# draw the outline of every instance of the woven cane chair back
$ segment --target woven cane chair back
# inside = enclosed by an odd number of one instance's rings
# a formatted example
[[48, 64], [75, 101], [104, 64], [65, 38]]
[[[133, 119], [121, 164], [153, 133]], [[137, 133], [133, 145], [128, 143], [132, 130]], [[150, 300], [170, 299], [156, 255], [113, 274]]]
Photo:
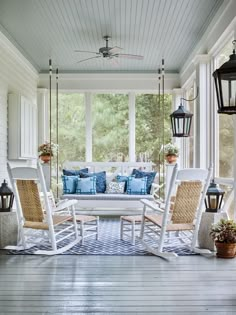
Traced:
[[172, 223], [177, 224], [188, 223], [192, 223], [195, 219], [197, 210], [199, 206], [200, 199], [202, 190], [202, 182], [198, 181], [182, 181], [178, 186], [171, 219]]
[[37, 183], [33, 180], [19, 180], [19, 178], [16, 182], [20, 200], [22, 209], [23, 216], [26, 221], [37, 222], [43, 222], [44, 218], [42, 207], [41, 205], [39, 192]]

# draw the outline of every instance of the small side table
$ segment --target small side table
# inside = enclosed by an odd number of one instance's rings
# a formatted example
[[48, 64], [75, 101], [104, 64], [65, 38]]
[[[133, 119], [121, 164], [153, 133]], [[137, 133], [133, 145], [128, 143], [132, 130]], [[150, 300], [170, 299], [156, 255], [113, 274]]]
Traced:
[[220, 221], [220, 219], [228, 219], [227, 213], [219, 213], [203, 212], [202, 215], [199, 228], [198, 235], [198, 242], [199, 248], [202, 248], [212, 250], [210, 251], [215, 251], [215, 245], [213, 240], [211, 239], [210, 232], [212, 224], [214, 224]]
[[17, 219], [16, 212], [0, 212], [0, 247], [1, 249], [9, 245], [17, 245], [18, 229]]

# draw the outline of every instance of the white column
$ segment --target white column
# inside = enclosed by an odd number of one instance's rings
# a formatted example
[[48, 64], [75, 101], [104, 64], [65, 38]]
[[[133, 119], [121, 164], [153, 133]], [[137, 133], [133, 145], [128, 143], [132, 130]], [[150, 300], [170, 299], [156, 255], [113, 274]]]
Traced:
[[135, 93], [129, 93], [129, 160], [130, 162], [134, 162], [136, 161], [135, 150]]
[[[234, 114], [234, 220], [236, 220], [236, 117]], [[234, 39], [236, 39], [236, 20], [234, 23]]]
[[38, 144], [46, 143], [44, 142], [47, 140], [49, 140], [49, 122], [48, 103], [48, 90], [43, 88], [39, 88], [38, 90], [37, 88], [37, 98], [38, 118]]
[[[182, 101], [181, 100], [182, 97], [184, 97], [185, 89], [177, 88], [172, 90], [172, 111], [175, 111], [180, 106], [181, 102], [183, 106], [184, 105]], [[174, 137], [173, 139], [173, 143], [174, 143], [180, 148], [178, 162], [179, 168], [183, 168], [186, 167], [185, 162], [186, 158], [185, 155], [185, 151], [184, 147], [183, 138]]]
[[194, 61], [196, 69], [196, 84], [199, 91], [199, 95], [196, 101], [196, 120], [195, 149], [196, 167], [207, 168], [210, 163], [210, 107], [211, 81], [210, 77], [211, 75], [210, 70], [210, 66], [211, 56], [206, 54], [207, 55], [197, 55]]
[[86, 129], [86, 162], [92, 162], [92, 94], [88, 92], [86, 93], [85, 94], [85, 111]]

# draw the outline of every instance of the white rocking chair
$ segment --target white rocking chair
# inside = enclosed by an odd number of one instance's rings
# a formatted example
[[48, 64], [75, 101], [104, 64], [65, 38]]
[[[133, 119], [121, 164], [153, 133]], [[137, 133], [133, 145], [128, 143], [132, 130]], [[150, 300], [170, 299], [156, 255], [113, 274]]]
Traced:
[[[207, 170], [201, 169], [188, 169], [178, 170], [177, 163], [173, 171], [165, 204], [160, 204], [141, 199], [141, 201], [144, 205], [141, 228], [140, 237], [142, 243], [146, 248], [149, 251], [155, 255], [165, 258], [177, 257], [176, 253], [172, 251], [164, 251], [163, 248], [185, 246], [189, 247], [191, 251], [202, 253], [210, 253], [210, 250], [198, 249], [196, 245], [197, 241], [197, 237], [205, 195], [210, 181], [212, 171], [211, 167]], [[173, 199], [173, 193], [176, 191], [175, 197]]]
[[[8, 163], [8, 171], [16, 201], [19, 235], [18, 246], [8, 246], [7, 249], [23, 250], [39, 244], [43, 245], [47, 241], [47, 245], [51, 249], [45, 250], [37, 250], [33, 253], [38, 254], [53, 255], [63, 253], [78, 243], [82, 238], [78, 236], [78, 232], [74, 207], [75, 203], [74, 201], [68, 201], [52, 210], [52, 203], [49, 199], [41, 166], [38, 162], [37, 168], [29, 167], [21, 167], [11, 168]], [[44, 209], [42, 208], [42, 204], [40, 198], [40, 191], [43, 196]]]

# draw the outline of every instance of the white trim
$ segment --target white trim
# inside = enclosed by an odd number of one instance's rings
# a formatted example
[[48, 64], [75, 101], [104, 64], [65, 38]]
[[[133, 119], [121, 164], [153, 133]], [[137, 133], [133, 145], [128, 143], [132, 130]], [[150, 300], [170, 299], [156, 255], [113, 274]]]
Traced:
[[[73, 92], [85, 92], [108, 93], [126, 93], [130, 92], [158, 94], [157, 83], [157, 74], [153, 73], [61, 73], [60, 76], [60, 91]], [[180, 84], [179, 74], [175, 73], [166, 73], [165, 76], [165, 93], [171, 93], [172, 89]], [[39, 85], [42, 87], [48, 87], [48, 78], [47, 74], [39, 74]], [[54, 83], [52, 85], [54, 88]]]
[[[194, 66], [192, 61], [195, 55], [199, 54], [208, 53], [212, 55], [216, 49], [220, 49], [220, 46], [223, 41], [226, 41], [226, 38], [230, 32], [232, 32], [234, 24], [236, 19], [235, 15], [236, 9], [236, 1], [234, 0], [227, 1], [225, 0], [219, 9], [219, 10], [212, 20], [208, 27], [206, 31], [192, 52], [180, 71], [180, 79], [183, 85], [189, 77], [193, 71]], [[219, 48], [217, 47], [219, 44]]]
[[129, 93], [129, 161], [132, 162], [136, 162], [136, 157], [135, 153], [136, 153], [135, 147], [136, 141], [136, 134], [135, 125], [136, 121], [135, 112], [135, 94], [133, 93]]
[[10, 55], [21, 64], [24, 65], [25, 71], [31, 74], [35, 80], [36, 79], [38, 78], [38, 72], [33, 66], [23, 55], [13, 44], [2, 32], [2, 30], [1, 28], [0, 35], [0, 44], [1, 48], [5, 48], [8, 52], [9, 56]]

